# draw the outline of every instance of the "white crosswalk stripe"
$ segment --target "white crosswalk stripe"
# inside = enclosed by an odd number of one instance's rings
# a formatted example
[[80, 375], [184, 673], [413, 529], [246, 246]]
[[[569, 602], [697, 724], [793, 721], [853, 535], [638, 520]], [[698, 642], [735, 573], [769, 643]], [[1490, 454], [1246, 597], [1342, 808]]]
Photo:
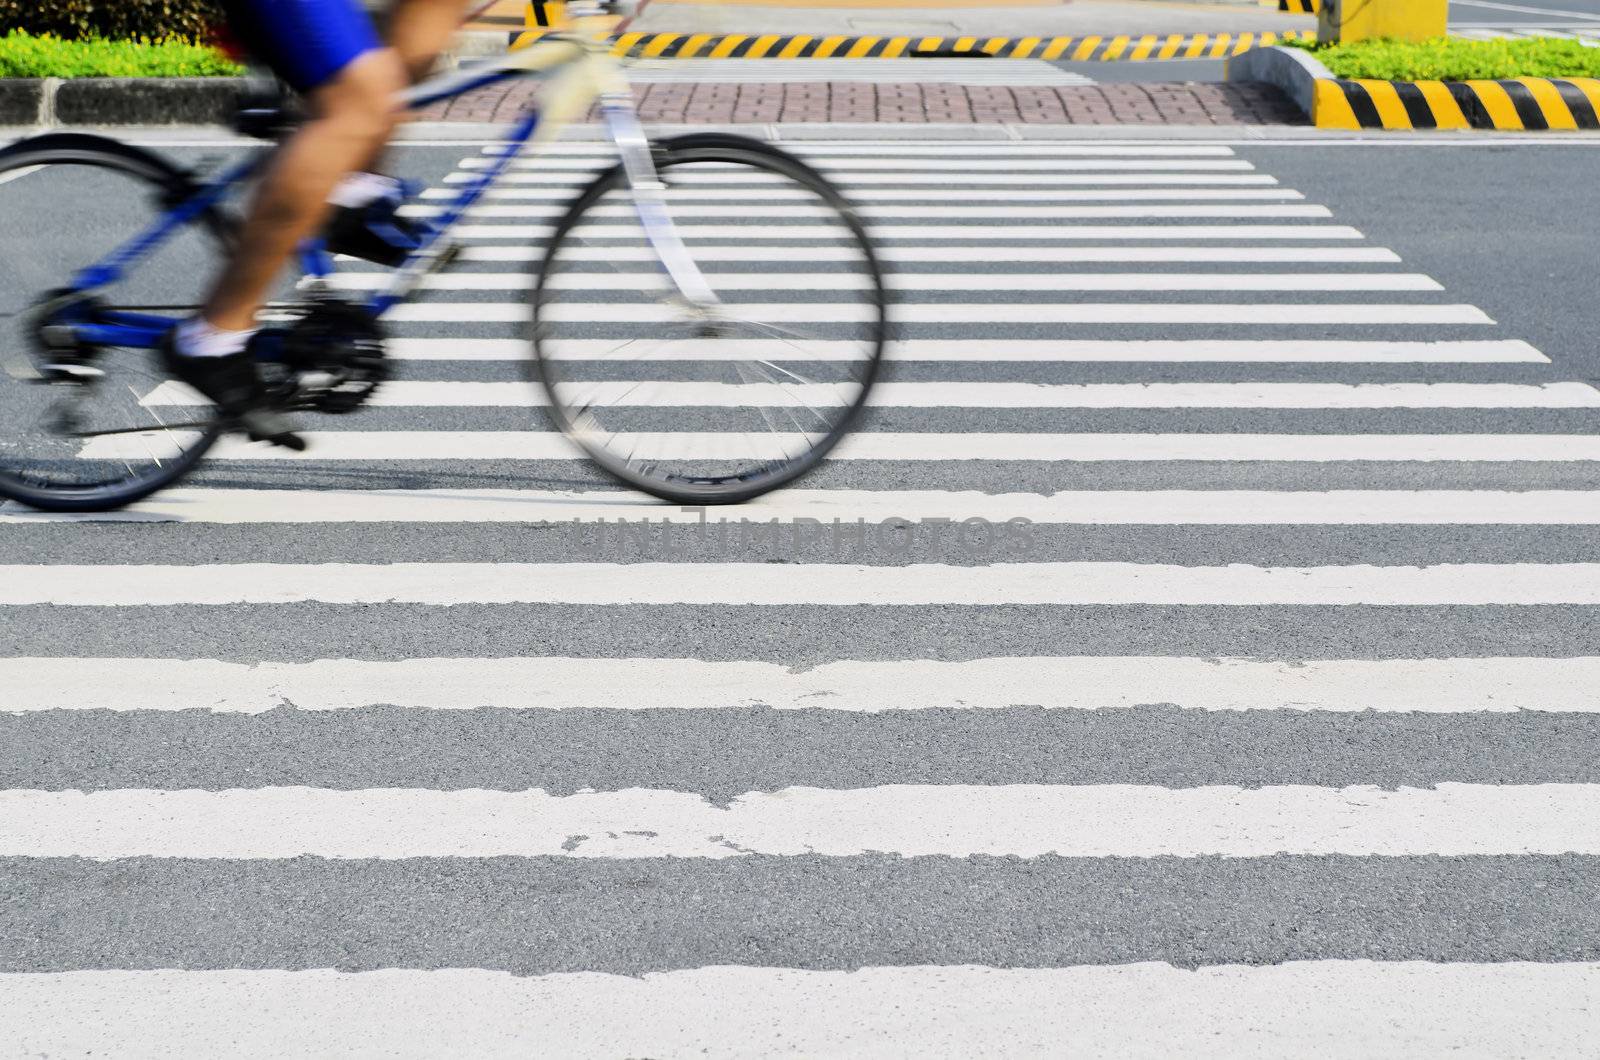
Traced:
[[[113, 1054], [143, 1060], [204, 1053], [225, 1039], [234, 1057], [265, 1060], [286, 1055], [521, 1055], [555, 1049], [572, 1056], [807, 1056], [882, 1052], [885, 1028], [934, 1042], [925, 1056], [978, 1056], [1002, 1042], [1015, 1053], [1041, 1056], [1071, 1041], [1088, 1055], [1185, 1056], [1205, 1060], [1269, 1057], [1287, 1050], [1349, 1060], [1381, 1054], [1393, 1041], [1391, 1028], [1404, 1026], [1406, 1046], [1422, 1054], [1472, 1049], [1485, 1055], [1579, 1055], [1586, 1049], [1600, 966], [1592, 962], [1449, 964], [1328, 960], [1265, 966], [1178, 967], [1149, 963], [1073, 968], [906, 966], [814, 971], [757, 967], [706, 967], [647, 975], [562, 973], [528, 978], [481, 970], [126, 972], [48, 974], [0, 979], [0, 1005], [22, 1025], [72, 1027], [65, 1039], [81, 1055]], [[170, 1049], [128, 1047], [155, 1039]]]
[[762, 708], [870, 713], [950, 709], [999, 710], [1025, 703], [1055, 710], [1119, 710], [1154, 700], [1200, 711], [1369, 711], [1454, 713], [1540, 711], [1595, 713], [1600, 705], [1591, 690], [1600, 676], [1600, 659], [1491, 658], [1273, 661], [1145, 656], [995, 658], [953, 662], [932, 661], [836, 662], [801, 672], [777, 663], [652, 659], [517, 658], [499, 659], [432, 658], [382, 662], [347, 659], [300, 663], [241, 664], [213, 660], [16, 658], [0, 660], [11, 712], [93, 710], [264, 713], [289, 702], [306, 711], [350, 711], [379, 702], [435, 710], [697, 710]]
[[1254, 789], [1105, 786], [890, 786], [861, 790], [787, 789], [743, 794], [727, 807], [713, 806], [697, 793], [653, 790], [552, 796], [544, 792], [333, 791], [284, 787], [226, 791], [0, 792], [0, 857], [274, 859], [313, 856], [343, 859], [388, 859], [430, 857], [724, 858], [763, 855], [858, 856], [879, 851], [903, 857], [1253, 857], [1277, 855], [1474, 855], [1600, 853], [1600, 785], [1443, 785], [1429, 791], [1297, 786]]
[[[0, 506], [0, 876], [8, 910], [0, 961], [0, 1050], [43, 1055], [1194, 1055], [1578, 1055], [1600, 996], [1589, 879], [1600, 850], [1600, 658], [1592, 636], [1600, 598], [1600, 393], [1436, 279], [1224, 144], [1082, 143], [798, 143], [862, 205], [893, 274], [897, 338], [859, 430], [802, 484], [733, 510], [681, 508], [617, 489], [543, 420], [546, 396], [523, 376], [537, 242], [607, 154], [577, 142], [524, 161], [458, 231], [463, 253], [387, 319], [394, 376], [356, 416], [309, 421], [305, 455], [226, 438], [184, 484], [121, 512], [57, 516]], [[717, 426], [730, 406], [836, 403], [822, 384], [684, 381], [682, 363], [785, 358], [783, 336], [655, 347], [654, 265], [616, 209], [558, 279], [547, 319], [580, 330], [564, 355], [598, 373], [573, 386], [640, 419], [623, 437], [647, 453], [778, 453], [797, 438]], [[803, 202], [773, 198], [731, 171], [692, 181], [691, 246], [734, 309], [818, 333], [817, 360], [848, 357], [851, 277]], [[411, 210], [428, 214], [496, 161], [486, 145]], [[150, 456], [150, 439], [116, 435], [87, 442], [84, 457]], [[341, 261], [335, 288], [369, 293], [387, 282], [376, 266]], [[192, 394], [173, 382], [141, 395], [146, 408], [179, 414]], [[949, 79], [989, 77], [985, 63], [950, 64]]]
[[[900, 361], [1017, 362], [1077, 362], [1268, 363], [1546, 363], [1548, 359], [1533, 346], [1517, 340], [1387, 341], [1299, 339], [1263, 340], [1241, 338], [1226, 340], [928, 340], [906, 339], [893, 346], [887, 356]], [[391, 340], [390, 355], [400, 360], [443, 361], [519, 361], [527, 357], [527, 343], [516, 339], [428, 338], [402, 337]], [[781, 342], [753, 340], [733, 346], [711, 343], [695, 353], [701, 358], [767, 356], [782, 352]], [[602, 353], [613, 345], [602, 340], [577, 341], [568, 346], [573, 356]], [[830, 353], [825, 343], [817, 342], [808, 347], [814, 359], [822, 360]], [[835, 356], [848, 357], [850, 352], [841, 348]]]
[[[1600, 391], [1587, 383], [1527, 384], [1128, 384], [908, 383], [887, 382], [874, 387], [868, 407], [935, 408], [1238, 408], [1242, 409], [1481, 408], [1600, 408]], [[780, 405], [797, 399], [812, 407], [844, 404], [847, 396], [834, 386], [660, 382], [642, 387], [632, 382], [600, 382], [565, 385], [593, 403], [616, 407], [742, 407], [750, 405]], [[524, 383], [402, 381], [388, 384], [370, 403], [372, 407], [525, 407], [548, 405], [548, 394]], [[141, 399], [147, 407], [202, 404], [204, 400], [183, 384], [166, 382]]]
[[[1600, 461], [1600, 437], [1562, 434], [1420, 434], [1026, 433], [896, 433], [859, 431], [844, 440], [830, 458], [842, 462], [1131, 462], [1218, 461], [1281, 464], [1339, 462], [1590, 463]], [[382, 431], [304, 432], [313, 449], [302, 455], [237, 439], [224, 439], [209, 455], [215, 461], [279, 462], [380, 461], [562, 461], [583, 459], [582, 453], [558, 434], [525, 431]], [[686, 458], [780, 458], [800, 441], [798, 435], [678, 431], [627, 435], [632, 446], [659, 459]], [[91, 439], [80, 451], [85, 458], [116, 459], [148, 452], [158, 442], [121, 437]]]

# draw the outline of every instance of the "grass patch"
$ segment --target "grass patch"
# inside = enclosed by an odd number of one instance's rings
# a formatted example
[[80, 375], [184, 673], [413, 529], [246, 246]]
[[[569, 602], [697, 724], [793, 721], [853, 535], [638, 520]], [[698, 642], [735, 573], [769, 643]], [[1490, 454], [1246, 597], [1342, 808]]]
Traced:
[[1285, 41], [1281, 43], [1311, 51], [1336, 77], [1393, 80], [1435, 80], [1502, 79], [1518, 77], [1600, 77], [1600, 48], [1587, 47], [1574, 40], [1559, 38], [1530, 38], [1480, 41], [1448, 38], [1438, 38], [1420, 42], [1381, 40], [1320, 44], [1314, 41]]
[[212, 47], [177, 40], [135, 41], [92, 39], [68, 41], [49, 36], [33, 36], [18, 30], [0, 37], [0, 78], [168, 77], [234, 76], [243, 73], [243, 68]]

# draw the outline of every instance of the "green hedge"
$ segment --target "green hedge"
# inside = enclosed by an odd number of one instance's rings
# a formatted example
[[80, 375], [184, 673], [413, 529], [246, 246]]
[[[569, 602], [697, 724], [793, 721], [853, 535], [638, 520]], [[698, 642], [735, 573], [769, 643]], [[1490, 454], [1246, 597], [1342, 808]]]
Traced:
[[190, 40], [205, 40], [213, 28], [221, 24], [222, 16], [214, 0], [0, 0], [0, 35], [18, 29], [36, 35], [50, 35], [69, 40], [96, 38], [119, 40], [180, 38]]
[[1347, 43], [1283, 42], [1310, 51], [1337, 77], [1391, 80], [1445, 80], [1500, 79], [1519, 77], [1600, 77], [1600, 49], [1586, 47], [1575, 40], [1556, 38], [1530, 38], [1481, 41], [1445, 38], [1417, 42], [1371, 40]]
[[211, 47], [179, 41], [148, 43], [129, 41], [90, 40], [66, 41], [46, 36], [36, 37], [20, 32], [13, 32], [0, 37], [0, 77], [24, 78], [232, 76], [243, 72], [242, 68]]

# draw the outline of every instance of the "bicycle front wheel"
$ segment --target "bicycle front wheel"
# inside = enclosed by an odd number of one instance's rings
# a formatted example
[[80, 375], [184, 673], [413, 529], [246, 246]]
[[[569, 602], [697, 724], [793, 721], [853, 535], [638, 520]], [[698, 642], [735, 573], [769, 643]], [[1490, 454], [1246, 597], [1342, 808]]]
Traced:
[[784, 485], [813, 470], [850, 429], [867, 400], [889, 338], [889, 297], [870, 238], [853, 208], [819, 172], [770, 145], [740, 137], [709, 134], [670, 139], [655, 149], [667, 207], [683, 242], [721, 302], [711, 313], [683, 303], [634, 213], [626, 175], [620, 166], [600, 175], [558, 221], [533, 285], [533, 358], [556, 424], [600, 467], [629, 486], [681, 504], [742, 502]]

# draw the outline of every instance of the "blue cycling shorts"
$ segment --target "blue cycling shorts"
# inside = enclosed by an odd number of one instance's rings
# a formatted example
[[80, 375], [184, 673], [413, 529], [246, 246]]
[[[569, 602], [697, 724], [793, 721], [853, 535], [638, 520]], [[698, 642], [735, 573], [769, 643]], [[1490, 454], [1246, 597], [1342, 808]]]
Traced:
[[266, 64], [284, 81], [300, 93], [309, 93], [332, 82], [356, 59], [383, 46], [369, 15], [358, 0], [223, 0], [223, 7], [237, 42]]

